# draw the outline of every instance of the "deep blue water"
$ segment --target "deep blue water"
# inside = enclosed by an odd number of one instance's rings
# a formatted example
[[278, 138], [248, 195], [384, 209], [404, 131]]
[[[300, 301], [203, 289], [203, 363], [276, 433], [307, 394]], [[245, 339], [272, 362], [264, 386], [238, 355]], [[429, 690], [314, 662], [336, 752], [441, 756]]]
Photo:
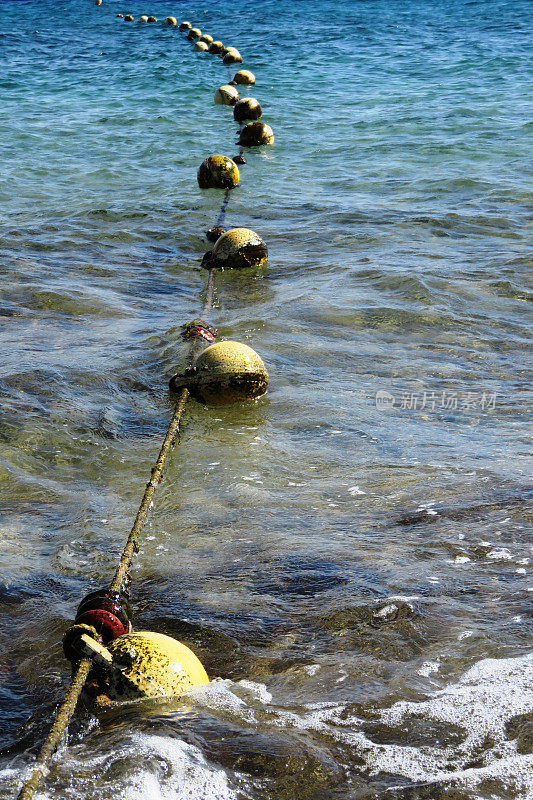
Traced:
[[[139, 625], [172, 633], [195, 647], [211, 675], [225, 679], [184, 709], [131, 709], [99, 723], [82, 713], [47, 782], [46, 796], [61, 798], [158, 797], [371, 798], [393, 785], [403, 798], [426, 797], [415, 783], [435, 780], [434, 800], [452, 783], [465, 798], [527, 798], [533, 791], [527, 713], [531, 713], [530, 609], [531, 359], [531, 8], [529, 2], [384, 2], [127, 2], [0, 1], [0, 346], [4, 355], [0, 384], [0, 484], [2, 488], [0, 600], [2, 752], [1, 798], [8, 797], [41, 738], [69, 676], [58, 643], [85, 591], [108, 583], [172, 412], [166, 380], [184, 360], [179, 327], [199, 314], [207, 277], [199, 265], [222, 201], [218, 191], [200, 192], [195, 173], [207, 154], [237, 154], [237, 128], [230, 109], [213, 104], [214, 91], [231, 75], [218, 57], [197, 54], [177, 30], [161, 25], [169, 13], [238, 48], [258, 80], [248, 93], [260, 100], [276, 145], [247, 152], [239, 186], [230, 195], [226, 225], [256, 229], [270, 247], [266, 271], [219, 274], [211, 319], [223, 337], [242, 340], [260, 352], [270, 372], [270, 390], [257, 404], [212, 410], [190, 402], [183, 433], [156, 500], [131, 592]], [[157, 24], [138, 24], [140, 14], [156, 14]], [[132, 12], [134, 24], [116, 18]]]

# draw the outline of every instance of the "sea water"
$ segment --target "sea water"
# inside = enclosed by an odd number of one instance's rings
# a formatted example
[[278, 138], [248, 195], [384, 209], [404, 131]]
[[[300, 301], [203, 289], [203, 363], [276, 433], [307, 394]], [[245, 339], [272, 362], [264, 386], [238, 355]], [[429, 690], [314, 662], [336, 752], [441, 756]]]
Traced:
[[[292, 798], [524, 798], [532, 796], [531, 603], [529, 385], [531, 150], [531, 9], [526, 1], [425, 0], [162, 2], [7, 0], [0, 3], [0, 133], [1, 369], [0, 477], [2, 490], [0, 628], [2, 633], [0, 798], [12, 797], [31, 764], [70, 677], [59, 643], [84, 593], [109, 583], [173, 409], [166, 380], [186, 362], [180, 325], [198, 316], [207, 280], [200, 263], [221, 205], [220, 192], [198, 190], [195, 172], [206, 155], [238, 153], [231, 109], [214, 105], [213, 94], [231, 75], [217, 57], [198, 54], [178, 32], [160, 23], [169, 13], [238, 48], [258, 82], [240, 93], [257, 97], [276, 136], [274, 147], [247, 151], [240, 184], [230, 197], [225, 226], [250, 226], [269, 244], [268, 269], [217, 275], [213, 322], [222, 338], [238, 339], [259, 351], [271, 374], [268, 394], [256, 403], [209, 410], [191, 400], [133, 568], [134, 626], [173, 634], [195, 650], [216, 682], [178, 703], [140, 703], [96, 718], [80, 709], [45, 781], [41, 798]], [[124, 23], [118, 13], [157, 15], [157, 24]]]

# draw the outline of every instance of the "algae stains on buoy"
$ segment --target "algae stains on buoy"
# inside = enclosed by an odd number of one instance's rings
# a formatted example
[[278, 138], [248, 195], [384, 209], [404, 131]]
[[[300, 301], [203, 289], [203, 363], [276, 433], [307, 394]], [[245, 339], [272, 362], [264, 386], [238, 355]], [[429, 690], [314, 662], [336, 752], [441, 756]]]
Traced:
[[228, 231], [218, 239], [207, 260], [207, 266], [223, 269], [234, 268], [239, 269], [251, 267], [259, 268], [265, 265], [268, 258], [267, 246], [257, 233], [247, 228], [235, 228]]
[[235, 63], [242, 63], [242, 57], [237, 49], [233, 47], [226, 48], [223, 60], [224, 65], [229, 65]]
[[200, 40], [196, 42], [195, 41], [194, 47], [193, 49], [197, 51], [207, 52], [208, 50], [208, 45], [204, 42]]
[[146, 15], [142, 15], [139, 19], [138, 21], [141, 23], [147, 23], [148, 21], [148, 16]]
[[218, 189], [232, 189], [238, 185], [240, 177], [237, 165], [228, 157], [221, 155], [215, 155], [207, 158], [203, 161], [198, 171], [197, 176], [198, 183], [201, 189], [217, 188]]
[[247, 97], [239, 100], [234, 107], [234, 118], [238, 123], [248, 120], [258, 120], [262, 115], [262, 110], [260, 104], [255, 98]]
[[207, 34], [202, 34], [201, 38], [200, 36], [200, 41], [205, 42], [208, 46], [213, 43], [213, 38], [211, 35]]
[[108, 650], [113, 655], [113, 660], [121, 669], [112, 669], [106, 677], [105, 693], [112, 699], [121, 700], [163, 696], [168, 697], [180, 696], [193, 686], [209, 683], [209, 679], [201, 662], [189, 648], [169, 636], [153, 632], [139, 632], [120, 636], [108, 645]]
[[129, 15], [129, 14], [124, 16], [124, 21], [127, 22], [133, 22], [134, 20], [134, 19], [133, 15]]
[[221, 41], [214, 41], [210, 44], [209, 49], [209, 53], [219, 55], [226, 49]]
[[170, 26], [176, 26], [177, 24], [177, 19], [174, 17], [170, 16], [164, 19], [164, 24]]
[[233, 106], [239, 99], [239, 93], [235, 88], [229, 85], [222, 85], [215, 91], [214, 100], [215, 104]]
[[188, 33], [187, 35], [187, 39], [191, 41], [193, 41], [201, 37], [202, 33], [200, 29], [198, 28], [191, 28]]
[[176, 390], [186, 386], [194, 398], [209, 405], [218, 406], [256, 399], [265, 393], [268, 383], [268, 373], [262, 360], [253, 349], [241, 343], [232, 341], [224, 341], [209, 346], [199, 356], [194, 367], [186, 371], [184, 375], [177, 375], [170, 382], [171, 389]]
[[182, 21], [179, 26], [179, 30], [184, 33], [186, 30], [190, 30], [192, 27], [191, 23], [188, 21]]
[[241, 146], [248, 147], [274, 144], [274, 134], [272, 128], [267, 124], [260, 122], [252, 122], [245, 126], [240, 133], [239, 143]]
[[247, 70], [239, 70], [235, 75], [233, 79], [236, 84], [247, 85], [251, 85], [255, 84], [255, 77], [253, 73]]

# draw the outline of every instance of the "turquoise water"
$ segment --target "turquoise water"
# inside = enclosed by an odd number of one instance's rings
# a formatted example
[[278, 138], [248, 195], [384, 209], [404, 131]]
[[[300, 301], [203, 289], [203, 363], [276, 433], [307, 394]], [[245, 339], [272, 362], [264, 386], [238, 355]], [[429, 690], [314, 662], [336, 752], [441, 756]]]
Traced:
[[[132, 591], [136, 626], [167, 632], [190, 644], [219, 682], [177, 706], [146, 703], [96, 718], [82, 708], [45, 784], [44, 797], [125, 798], [432, 798], [526, 798], [531, 797], [531, 486], [530, 397], [531, 285], [531, 28], [528, 2], [249, 2], [221, 3], [21, 2], [0, 2], [0, 125], [1, 373], [0, 476], [2, 490], [0, 599], [2, 736], [0, 798], [10, 798], [42, 739], [69, 677], [59, 642], [85, 592], [109, 582], [173, 410], [166, 381], [185, 361], [179, 328], [199, 313], [207, 279], [199, 264], [222, 201], [219, 192], [198, 190], [195, 171], [209, 153], [237, 154], [237, 130], [230, 109], [213, 105], [213, 91], [229, 77], [219, 58], [197, 54], [180, 34], [160, 23], [170, 13], [237, 47], [258, 80], [252, 90], [276, 136], [274, 147], [247, 151], [240, 186], [231, 193], [226, 225], [256, 229], [270, 247], [265, 271], [219, 274], [211, 319], [221, 335], [254, 346], [270, 369], [270, 391], [255, 404], [211, 410], [189, 402], [180, 446], [171, 457], [135, 567]], [[157, 25], [126, 24], [116, 13], [156, 14]]]

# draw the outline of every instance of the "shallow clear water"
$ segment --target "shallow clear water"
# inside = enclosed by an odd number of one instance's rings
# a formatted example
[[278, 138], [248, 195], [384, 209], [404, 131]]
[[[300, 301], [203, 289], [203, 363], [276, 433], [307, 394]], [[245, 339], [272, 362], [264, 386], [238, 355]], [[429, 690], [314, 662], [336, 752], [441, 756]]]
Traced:
[[202, 3], [44, 2], [0, 2], [0, 198], [2, 397], [0, 448], [2, 570], [0, 604], [2, 641], [0, 797], [10, 798], [41, 741], [69, 677], [59, 642], [85, 592], [109, 582], [172, 412], [166, 379], [185, 361], [179, 326], [198, 315], [207, 276], [199, 264], [222, 197], [197, 189], [195, 172], [206, 154], [238, 152], [231, 110], [213, 105], [212, 95], [228, 74], [218, 58], [198, 55], [173, 29], [116, 20], [116, 13], [176, 15], [237, 46], [258, 81], [253, 90], [276, 134], [275, 147], [248, 153], [240, 185], [231, 195], [226, 225], [252, 227], [268, 242], [268, 270], [218, 275], [213, 320], [222, 336], [247, 342], [263, 356], [271, 375], [269, 393], [255, 404], [214, 410], [189, 402], [180, 447], [173, 451], [134, 571], [135, 626], [168, 632], [193, 646], [217, 682], [177, 704], [142, 703], [96, 718], [82, 710], [46, 781], [43, 798], [214, 798], [525, 798], [532, 795], [530, 511], [530, 333], [531, 87], [529, 10], [527, 2], [271, 2]]

